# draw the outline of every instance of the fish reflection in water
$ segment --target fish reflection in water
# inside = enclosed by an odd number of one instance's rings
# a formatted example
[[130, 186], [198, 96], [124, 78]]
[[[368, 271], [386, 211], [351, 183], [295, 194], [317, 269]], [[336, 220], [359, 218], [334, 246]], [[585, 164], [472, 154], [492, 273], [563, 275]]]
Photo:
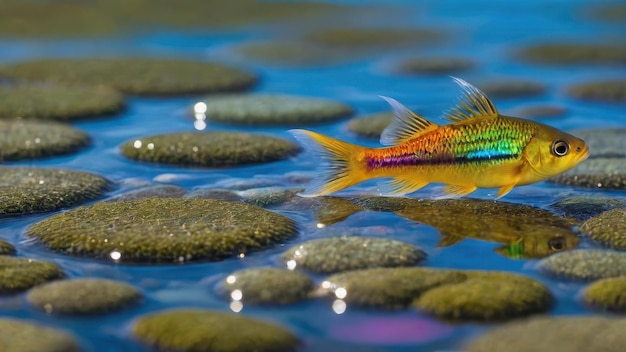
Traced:
[[[547, 256], [553, 253], [576, 248], [579, 243], [579, 238], [572, 228], [575, 224], [572, 220], [561, 218], [547, 211], [531, 206], [502, 202], [472, 199], [423, 200], [402, 198], [378, 197], [351, 198], [352, 206], [345, 207], [329, 212], [322, 207], [317, 213], [317, 220], [326, 225], [341, 221], [360, 210], [390, 212], [407, 219], [437, 228], [441, 236], [439, 247], [445, 247], [453, 245], [467, 238], [499, 243], [504, 245], [495, 249], [497, 253], [514, 259], [539, 258]], [[332, 197], [324, 197], [328, 206], [337, 205]]]

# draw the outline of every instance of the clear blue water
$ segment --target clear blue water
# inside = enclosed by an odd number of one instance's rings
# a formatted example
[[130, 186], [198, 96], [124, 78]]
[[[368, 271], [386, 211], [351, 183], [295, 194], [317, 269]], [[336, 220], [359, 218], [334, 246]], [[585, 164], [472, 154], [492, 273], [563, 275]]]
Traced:
[[[479, 67], [461, 75], [466, 81], [479, 83], [492, 78], [518, 78], [541, 81], [547, 85], [548, 92], [538, 97], [494, 100], [502, 113], [520, 106], [543, 102], [566, 107], [567, 115], [543, 121], [562, 129], [620, 126], [626, 125], [626, 106], [622, 104], [590, 103], [573, 100], [562, 93], [565, 86], [592, 78], [626, 77], [626, 66], [536, 66], [515, 60], [511, 52], [525, 44], [547, 41], [625, 43], [626, 25], [603, 23], [589, 19], [587, 8], [596, 1], [478, 1], [447, 0], [439, 1], [404, 2], [405, 11], [370, 17], [372, 23], [408, 27], [442, 28], [449, 33], [449, 39], [434, 46], [377, 52], [355, 61], [332, 66], [309, 68], [287, 68], [248, 61], [233, 54], [230, 48], [242, 42], [285, 36], [286, 32], [299, 30], [292, 25], [274, 24], [270, 26], [211, 32], [188, 32], [157, 30], [98, 40], [46, 41], [0, 40], [0, 63], [54, 56], [83, 56], [135, 55], [221, 61], [246, 67], [261, 74], [261, 82], [253, 91], [328, 97], [351, 104], [359, 115], [388, 110], [378, 95], [391, 96], [434, 120], [457, 99], [458, 89], [447, 76], [408, 77], [391, 74], [389, 68], [398, 59], [415, 54], [463, 56], [474, 59]], [[535, 260], [512, 260], [492, 252], [499, 244], [469, 239], [451, 247], [437, 248], [438, 230], [388, 213], [376, 212], [359, 212], [340, 223], [318, 230], [309, 213], [281, 212], [297, 220], [302, 230], [299, 237], [280, 247], [221, 262], [165, 266], [124, 266], [56, 255], [25, 239], [26, 227], [52, 214], [43, 214], [0, 219], [0, 237], [16, 245], [19, 256], [47, 259], [59, 264], [71, 277], [106, 277], [130, 283], [142, 290], [146, 297], [144, 304], [119, 313], [89, 318], [66, 318], [47, 315], [27, 306], [23, 295], [0, 298], [0, 315], [32, 319], [75, 332], [88, 351], [126, 351], [143, 350], [130, 338], [129, 329], [136, 316], [170, 307], [197, 307], [229, 311], [228, 304], [215, 293], [215, 285], [232, 271], [257, 266], [279, 266], [277, 257], [288, 245], [328, 235], [329, 231], [356, 228], [371, 235], [400, 240], [420, 246], [430, 254], [425, 266], [432, 267], [513, 271], [533, 277], [547, 284], [558, 299], [550, 314], [589, 314], [577, 297], [583, 285], [543, 278], [534, 270]], [[190, 190], [199, 187], [207, 187], [228, 179], [281, 174], [293, 171], [313, 171], [316, 162], [303, 154], [290, 160], [270, 164], [229, 169], [192, 169], [143, 164], [125, 160], [117, 148], [128, 139], [160, 133], [193, 130], [193, 120], [186, 115], [188, 110], [202, 96], [170, 99], [128, 98], [128, 109], [115, 118], [74, 123], [93, 137], [93, 145], [76, 155], [9, 164], [68, 168], [94, 172], [123, 184], [116, 192], [122, 192], [128, 180], [150, 181], [163, 174], [173, 174], [172, 183]], [[364, 350], [415, 351], [455, 350], [460, 341], [489, 329], [493, 324], [455, 324], [439, 323], [412, 310], [393, 312], [349, 308], [343, 315], [335, 314], [329, 301], [315, 300], [279, 308], [262, 308], [246, 306], [240, 314], [277, 322], [290, 329], [305, 341], [307, 350], [343, 351], [358, 348]], [[384, 326], [405, 321], [434, 323], [436, 332], [421, 342], [407, 342], [401, 339], [353, 342], [337, 336], [338, 331], [370, 322]], [[624, 197], [624, 192], [592, 191], [544, 183], [514, 189], [504, 200], [543, 207], [569, 195], [596, 194]], [[356, 137], [346, 131], [346, 121], [313, 127], [313, 129], [354, 143], [376, 146], [377, 142]], [[242, 128], [209, 124], [207, 130], [234, 130], [260, 132], [290, 138], [283, 128]], [[338, 195], [364, 193], [373, 189], [375, 183], [365, 183]], [[480, 198], [493, 197], [493, 190], [482, 190], [471, 196]], [[429, 197], [435, 190], [430, 186], [414, 196]], [[591, 245], [583, 240], [582, 247]]]

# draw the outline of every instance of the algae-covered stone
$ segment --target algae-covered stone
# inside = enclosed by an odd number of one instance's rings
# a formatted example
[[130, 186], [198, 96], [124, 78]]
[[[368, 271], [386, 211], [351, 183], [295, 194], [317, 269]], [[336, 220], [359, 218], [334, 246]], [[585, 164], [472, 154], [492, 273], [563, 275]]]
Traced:
[[233, 202], [238, 201], [242, 201], [245, 199], [240, 196], [232, 190], [224, 189], [198, 189], [188, 193], [183, 197], [188, 198], [198, 198], [213, 199]]
[[72, 153], [86, 146], [90, 143], [90, 138], [88, 134], [70, 126], [60, 123], [38, 121], [25, 121], [20, 119], [4, 120], [0, 119], [0, 162], [7, 161], [13, 161], [53, 156]]
[[525, 118], [547, 118], [563, 116], [567, 111], [564, 107], [552, 105], [529, 105], [527, 106], [523, 106], [516, 109], [514, 111], [512, 114], [513, 116], [517, 116]]
[[620, 46], [600, 44], [574, 43], [542, 43], [529, 46], [521, 50], [519, 54], [522, 59], [535, 63], [548, 64], [618, 64], [626, 62], [626, 46]]
[[14, 255], [16, 252], [16, 250], [14, 246], [7, 242], [3, 240], [0, 240], [0, 255]]
[[601, 4], [595, 7], [592, 11], [593, 17], [597, 19], [611, 22], [622, 23], [626, 20], [626, 4], [617, 2], [615, 3], [607, 3]]
[[549, 351], [586, 352], [590, 351], [619, 352], [623, 351], [626, 340], [626, 336], [623, 332], [626, 328], [626, 319], [617, 319], [595, 316], [574, 316], [560, 317], [539, 316], [513, 322], [499, 326], [471, 341], [463, 350], [471, 352], [490, 352], [501, 351], [514, 352]]
[[539, 264], [540, 271], [547, 275], [571, 279], [588, 281], [611, 277], [626, 276], [626, 253], [611, 250], [593, 249], [581, 249], [558, 253], [542, 260]]
[[475, 62], [467, 58], [453, 57], [418, 57], [402, 60], [397, 66], [396, 70], [400, 73], [412, 75], [435, 74], [447, 74], [456, 73], [469, 70], [475, 66]]
[[345, 53], [320, 46], [303, 42], [292, 41], [290, 42], [257, 42], [244, 44], [236, 48], [236, 51], [244, 57], [253, 59], [268, 63], [292, 66], [309, 66], [326, 65], [343, 61], [350, 57], [349, 53]]
[[575, 218], [580, 221], [583, 221], [609, 210], [617, 208], [626, 208], [626, 201], [622, 199], [612, 197], [600, 196], [575, 196], [562, 199], [550, 205], [551, 208], [566, 216]]
[[9, 294], [22, 292], [36, 285], [52, 280], [58, 279], [62, 277], [63, 273], [59, 267], [53, 263], [31, 259], [6, 256], [0, 256], [0, 295]]
[[252, 126], [287, 125], [301, 126], [335, 121], [348, 116], [352, 113], [352, 109], [343, 103], [327, 99], [298, 96], [271, 94], [245, 94], [241, 95], [227, 95], [206, 99], [206, 118], [212, 121], [226, 124]]
[[351, 270], [381, 267], [394, 267], [415, 265], [426, 258], [426, 253], [413, 245], [395, 240], [352, 236], [353, 237], [337, 237], [313, 240], [295, 246], [286, 251], [281, 257], [284, 262], [291, 266], [299, 267], [317, 273], [331, 273]]
[[590, 158], [577, 166], [573, 169], [550, 179], [547, 181], [559, 184], [589, 188], [616, 190], [621, 190], [626, 189], [626, 158]]
[[193, 351], [230, 352], [249, 351], [267, 352], [292, 351], [298, 347], [299, 341], [294, 335], [279, 325], [250, 318], [244, 316], [204, 310], [190, 309], [178, 309], [154, 313], [140, 317], [133, 328], [133, 335], [141, 342], [147, 345], [160, 350]]
[[468, 279], [460, 283], [443, 285], [430, 289], [413, 302], [413, 306], [420, 310], [444, 319], [459, 320], [484, 320], [488, 321], [509, 319], [547, 311], [552, 303], [552, 296], [550, 292], [543, 284], [530, 278], [509, 273], [487, 272], [471, 272], [466, 272]]
[[256, 268], [240, 270], [231, 274], [221, 283], [220, 290], [224, 295], [236, 300], [240, 300], [245, 304], [258, 304], [281, 305], [294, 303], [308, 298], [313, 289], [313, 282], [307, 276], [300, 272], [285, 269], [269, 268]]
[[264, 207], [275, 206], [289, 201], [294, 198], [298, 197], [298, 193], [303, 192], [305, 188], [275, 187], [264, 187], [262, 188], [253, 188], [237, 192], [237, 194], [243, 198], [248, 203]]
[[394, 116], [392, 112], [384, 112], [356, 118], [349, 121], [347, 128], [350, 131], [362, 137], [373, 138], [379, 139], [383, 131], [391, 122]]
[[0, 167], [0, 216], [7, 215], [18, 215], [38, 212], [51, 211], [66, 207], [77, 205], [84, 202], [98, 198], [105, 191], [109, 188], [109, 181], [97, 175], [91, 173], [59, 169]]
[[142, 199], [147, 198], [152, 198], [156, 197], [163, 198], [178, 198], [182, 197], [186, 194], [186, 190], [182, 187], [171, 185], [153, 185], [155, 186], [150, 186], [131, 191], [117, 196], [107, 200], [108, 201], [125, 201]]
[[49, 327], [45, 327], [34, 322], [9, 318], [0, 318], [0, 351], [11, 351], [20, 352], [35, 351], [58, 352], [79, 352], [81, 349], [75, 337], [64, 331], [59, 329]]
[[297, 144], [281, 138], [257, 134], [230, 132], [219, 132], [173, 133], [139, 138], [126, 142], [121, 148], [122, 153], [128, 158], [141, 161], [175, 165], [189, 167], [225, 167], [270, 162], [280, 160], [296, 154], [301, 150]]
[[626, 249], [626, 209], [612, 209], [584, 222], [580, 228], [588, 237], [609, 247], [619, 249]]
[[0, 86], [0, 118], [13, 118], [17, 117], [64, 121], [70, 121], [113, 114], [121, 111], [124, 106], [123, 96], [115, 90], [102, 88], [80, 87], [46, 86]]
[[307, 34], [305, 39], [314, 43], [336, 48], [364, 49], [385, 48], [391, 48], [396, 47], [410, 43], [415, 44], [420, 44], [431, 43], [439, 41], [443, 38], [443, 34], [436, 30], [413, 28], [372, 28], [345, 27], [341, 28], [329, 28]]
[[55, 281], [35, 287], [28, 291], [27, 298], [30, 304], [49, 314], [72, 315], [85, 315], [102, 314], [119, 310], [136, 302], [141, 298], [141, 294], [133, 287], [125, 283], [104, 279], [75, 279]]
[[626, 276], [620, 277], [603, 279], [595, 282], [586, 288], [584, 295], [585, 302], [590, 306], [606, 310], [626, 313]]
[[626, 80], [601, 80], [599, 81], [592, 81], [573, 85], [567, 88], [567, 93], [572, 97], [583, 100], [614, 102], [622, 102], [626, 101]]
[[603, 128], [599, 129], [586, 129], [571, 131], [572, 134], [584, 140], [589, 148], [592, 158], [626, 158], [626, 138], [623, 137], [626, 135], [626, 128]]
[[141, 200], [93, 204], [55, 215], [31, 226], [27, 231], [27, 236], [36, 238], [51, 250], [65, 254], [100, 259], [111, 259], [124, 263], [151, 262], [175, 262], [205, 260], [219, 260], [251, 251], [260, 250], [293, 237], [297, 232], [295, 222], [283, 216], [252, 205], [238, 202], [227, 202], [210, 199], [149, 198]]
[[460, 271], [419, 268], [376, 268], [362, 270], [348, 271], [330, 276], [322, 283], [321, 288], [323, 292], [343, 300], [350, 305], [379, 308], [395, 309], [407, 307], [413, 300], [434, 287], [461, 282], [466, 279], [467, 275]]
[[66, 58], [62, 59], [46, 59], [8, 64], [0, 67], [0, 78], [68, 85], [81, 85], [110, 87], [128, 94], [154, 95], [187, 94], [213, 92], [238, 91], [246, 89], [256, 83], [256, 77], [246, 72], [216, 63], [187, 61], [171, 59], [137, 58]]
[[544, 84], [538, 82], [518, 79], [503, 79], [501, 80], [494, 80], [483, 83], [478, 87], [486, 94], [494, 98], [511, 98], [533, 96], [545, 93], [546, 89]]

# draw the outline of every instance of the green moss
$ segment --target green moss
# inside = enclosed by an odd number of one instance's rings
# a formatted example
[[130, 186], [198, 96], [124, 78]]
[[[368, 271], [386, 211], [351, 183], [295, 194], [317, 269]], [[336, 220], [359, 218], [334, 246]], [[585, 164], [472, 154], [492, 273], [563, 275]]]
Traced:
[[382, 267], [412, 266], [426, 259], [426, 253], [420, 249], [410, 244], [394, 240], [378, 238], [356, 237], [334, 237], [329, 238], [313, 240], [294, 246], [281, 255], [282, 262], [288, 263], [293, 262], [297, 268], [302, 268], [317, 273], [331, 273], [359, 269]]
[[99, 259], [113, 259], [123, 263], [150, 262], [175, 262], [205, 260], [219, 260], [251, 251], [260, 250], [293, 237], [297, 232], [295, 222], [283, 216], [252, 205], [207, 199], [149, 198], [141, 200], [107, 203], [99, 203], [58, 214], [32, 225], [27, 231], [27, 236], [36, 238], [50, 249], [67, 255], [84, 256]]
[[0, 120], [0, 162], [5, 161], [13, 161], [53, 156], [72, 153], [86, 146], [90, 143], [90, 138], [88, 134], [72, 127], [64, 124], [49, 122], [43, 122], [16, 120]]
[[350, 120], [347, 127], [349, 131], [363, 137], [379, 139], [383, 131], [391, 122], [394, 116], [392, 112], [384, 112], [356, 118]]
[[420, 310], [444, 319], [459, 320], [483, 320], [488, 321], [509, 319], [547, 311], [552, 303], [552, 296], [549, 290], [542, 284], [532, 279], [526, 277], [508, 273], [486, 272], [470, 272], [466, 272], [468, 279], [460, 283], [443, 285], [429, 290], [423, 294], [413, 302], [413, 306]]
[[626, 276], [623, 277], [611, 278], [600, 280], [595, 282], [585, 289], [584, 300], [588, 305], [605, 310], [626, 313]]
[[482, 83], [479, 87], [484, 93], [494, 98], [512, 98], [534, 96], [544, 94], [546, 89], [544, 84], [537, 82], [518, 79], [502, 79], [500, 80], [494, 80]]
[[220, 290], [224, 296], [232, 297], [231, 295], [233, 291], [239, 290], [242, 295], [241, 301], [245, 304], [253, 304], [282, 305], [294, 303], [308, 298], [313, 289], [313, 282], [305, 275], [299, 272], [285, 269], [267, 268], [244, 269], [231, 274], [220, 284]]
[[626, 208], [626, 201], [618, 198], [602, 196], [575, 196], [562, 199], [550, 205], [551, 208], [564, 215], [578, 219], [579, 221], [583, 221], [609, 210], [617, 208]]
[[395, 70], [401, 73], [411, 75], [426, 75], [449, 74], [467, 71], [468, 70], [476, 66], [475, 62], [469, 59], [456, 57], [418, 57], [402, 60], [397, 66]]
[[64, 121], [71, 121], [119, 113], [124, 107], [124, 101], [122, 95], [114, 90], [102, 88], [50, 86], [0, 86], [0, 118], [13, 118], [17, 117]]
[[243, 95], [228, 95], [210, 98], [207, 102], [206, 119], [216, 122], [235, 125], [258, 126], [301, 126], [335, 121], [348, 116], [352, 113], [352, 108], [342, 103], [327, 99], [273, 94], [245, 94]]
[[270, 162], [284, 159], [299, 152], [300, 148], [296, 143], [280, 138], [257, 134], [229, 132], [199, 132], [195, 133], [175, 133], [138, 138], [125, 143], [121, 148], [122, 153], [127, 157], [135, 160], [190, 167], [225, 167]]
[[16, 252], [16, 250], [14, 246], [7, 242], [3, 240], [0, 240], [0, 255], [14, 255]]
[[621, 46], [598, 44], [574, 43], [543, 43], [533, 45], [522, 49], [519, 54], [522, 59], [535, 63], [548, 64], [604, 64], [621, 63], [626, 60], [626, 47]]
[[59, 329], [41, 326], [33, 322], [22, 320], [7, 318], [0, 318], [0, 351], [35, 351], [58, 352], [77, 352], [81, 350], [76, 339], [71, 335]]
[[608, 247], [619, 249], [626, 249], [626, 209], [612, 209], [584, 222], [580, 228], [588, 237]]
[[58, 279], [62, 277], [63, 273], [59, 267], [52, 263], [25, 258], [20, 258], [5, 256], [0, 256], [0, 294], [4, 295], [22, 292], [36, 285], [52, 280]]
[[544, 259], [539, 263], [539, 267], [542, 272], [547, 275], [577, 280], [583, 280], [588, 281], [611, 277], [626, 276], [626, 253], [609, 250], [593, 249], [587, 249], [583, 250], [574, 250], [556, 254]]
[[626, 139], [622, 137], [626, 134], [626, 128], [604, 128], [602, 129], [585, 129], [572, 131], [571, 133], [580, 138], [583, 139], [589, 148], [592, 158], [626, 158]]
[[621, 190], [626, 189], [626, 158], [591, 158], [578, 165], [575, 168], [548, 180], [549, 182], [587, 188], [592, 188], [614, 190]]
[[112, 88], [128, 94], [155, 95], [189, 94], [196, 93], [238, 91], [246, 89], [253, 85], [256, 81], [256, 77], [246, 72], [219, 64], [207, 62], [198, 62], [169, 59], [135, 58], [94, 58], [76, 59], [67, 58], [63, 59], [46, 59], [8, 64], [0, 67], [0, 77], [31, 82], [41, 82], [65, 85], [75, 85], [102, 86]]
[[110, 182], [102, 177], [90, 173], [60, 169], [0, 167], [0, 207], [0, 216], [13, 215], [19, 215], [40, 212], [51, 211], [80, 204], [100, 197], [110, 186]]
[[441, 41], [443, 37], [443, 33], [434, 30], [413, 28], [375, 28], [342, 27], [338, 28], [330, 28], [310, 33], [304, 38], [313, 43], [337, 48], [349, 48], [353, 50], [358, 49], [391, 48], [396, 47], [410, 43], [414, 45], [431, 43]]
[[571, 96], [578, 99], [585, 100], [611, 102], [622, 102], [626, 101], [626, 80], [601, 80], [599, 81], [592, 81], [573, 85], [567, 88], [567, 93]]
[[37, 286], [28, 291], [27, 298], [30, 304], [49, 314], [72, 315], [83, 315], [102, 314], [119, 310], [136, 302], [141, 298], [141, 294], [134, 288], [127, 284], [105, 279], [75, 279], [73, 280], [61, 280]]
[[177, 309], [150, 314], [139, 318], [133, 329], [133, 335], [140, 341], [147, 345], [160, 350], [193, 351], [233, 352], [243, 351], [274, 352], [295, 350], [299, 343], [296, 337], [283, 328], [277, 325], [242, 316], [211, 311]]

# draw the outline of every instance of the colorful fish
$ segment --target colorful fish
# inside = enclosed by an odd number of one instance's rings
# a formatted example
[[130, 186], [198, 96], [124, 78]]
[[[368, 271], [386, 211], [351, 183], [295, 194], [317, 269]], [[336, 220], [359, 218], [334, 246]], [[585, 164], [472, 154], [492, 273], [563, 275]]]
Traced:
[[453, 123], [440, 126], [409, 110], [394, 99], [383, 97], [393, 108], [395, 118], [383, 132], [380, 140], [381, 144], [391, 146], [383, 148], [367, 148], [345, 142], [307, 130], [289, 130], [305, 148], [314, 152], [326, 163], [302, 196], [317, 196], [333, 193], [372, 178], [393, 178], [390, 182], [380, 185], [381, 194], [397, 196], [413, 192], [431, 183], [444, 183], [446, 196], [464, 196], [479, 188], [499, 188], [497, 198], [503, 197], [515, 187], [542, 181], [574, 167], [589, 156], [588, 148], [583, 140], [544, 124], [519, 118], [500, 115], [492, 101], [480, 90], [461, 79], [453, 77], [454, 81], [462, 87], [463, 93], [458, 104], [446, 113], [444, 117]]

